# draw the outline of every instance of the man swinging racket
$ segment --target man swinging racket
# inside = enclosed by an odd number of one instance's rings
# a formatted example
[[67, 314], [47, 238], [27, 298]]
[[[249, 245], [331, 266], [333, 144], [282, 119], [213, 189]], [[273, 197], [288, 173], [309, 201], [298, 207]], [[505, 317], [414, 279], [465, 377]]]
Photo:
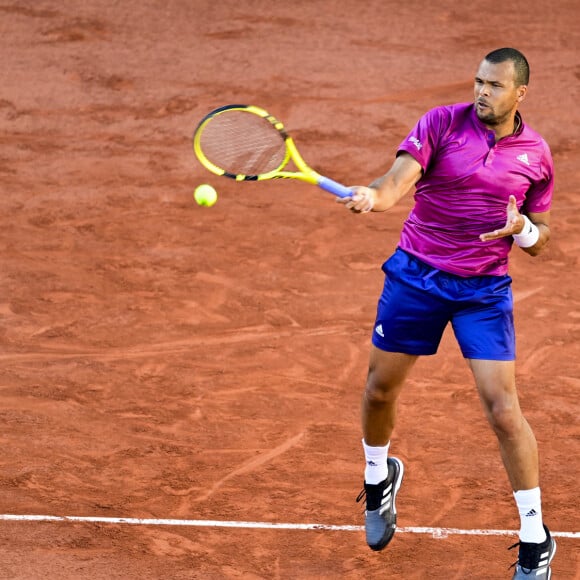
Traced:
[[352, 197], [337, 200], [355, 213], [388, 210], [415, 186], [415, 205], [404, 224], [396, 252], [384, 263], [385, 283], [378, 305], [372, 340], [368, 376], [362, 402], [363, 447], [366, 461], [364, 491], [366, 498], [365, 524], [367, 544], [374, 550], [383, 550], [392, 539], [396, 526], [396, 497], [403, 478], [403, 462], [388, 453], [395, 422], [397, 399], [408, 374], [419, 356], [435, 354], [446, 325], [450, 322], [462, 353], [470, 368], [488, 420], [497, 437], [502, 458], [520, 516], [519, 550], [514, 579], [551, 578], [550, 564], [557, 546], [543, 522], [536, 438], [522, 414], [515, 385], [515, 341], [511, 279], [508, 274], [508, 255], [514, 243], [531, 256], [538, 255], [550, 239], [549, 214], [553, 190], [553, 164], [549, 148], [540, 135], [526, 125], [517, 109], [528, 91], [529, 63], [518, 50], [503, 47], [486, 55], [475, 74], [474, 103], [438, 107], [424, 114], [400, 146], [390, 171], [367, 187], [354, 187]]

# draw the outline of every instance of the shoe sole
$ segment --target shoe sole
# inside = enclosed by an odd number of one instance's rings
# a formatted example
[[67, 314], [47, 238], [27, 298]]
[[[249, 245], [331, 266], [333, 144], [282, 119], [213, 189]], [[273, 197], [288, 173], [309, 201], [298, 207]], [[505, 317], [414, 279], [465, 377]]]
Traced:
[[402, 461], [397, 458], [393, 457], [392, 459], [398, 464], [399, 470], [398, 476], [395, 481], [394, 486], [393, 496], [392, 503], [392, 509], [396, 517], [397, 512], [396, 509], [396, 497], [401, 486], [404, 474], [404, 465]]

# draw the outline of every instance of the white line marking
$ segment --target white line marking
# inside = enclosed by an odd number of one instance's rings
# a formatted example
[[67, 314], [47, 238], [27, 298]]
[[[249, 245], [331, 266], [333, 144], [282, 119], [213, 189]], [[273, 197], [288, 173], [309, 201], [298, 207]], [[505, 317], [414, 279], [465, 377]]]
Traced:
[[[313, 523], [305, 524], [232, 521], [200, 520], [157, 519], [98, 517], [36, 515], [17, 515], [5, 514], [0, 516], [0, 520], [7, 521], [36, 521], [59, 522], [77, 522], [144, 525], [207, 527], [245, 528], [262, 529], [313, 530], [346, 531], [364, 531], [364, 526], [342, 525], [333, 525]], [[449, 535], [475, 535], [479, 536], [500, 535], [516, 535], [517, 531], [509, 530], [441, 528], [433, 527], [399, 527], [396, 532], [403, 533], [428, 534], [436, 537], [443, 538]], [[580, 538], [580, 532], [551, 532], [553, 537]]]

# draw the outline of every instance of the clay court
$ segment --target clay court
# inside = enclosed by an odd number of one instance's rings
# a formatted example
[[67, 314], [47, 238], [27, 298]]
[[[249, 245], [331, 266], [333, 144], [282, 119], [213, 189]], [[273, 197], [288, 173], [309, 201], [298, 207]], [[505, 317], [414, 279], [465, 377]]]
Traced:
[[[192, 154], [191, 137], [198, 120], [213, 108], [233, 102], [260, 105], [284, 121], [306, 160], [319, 172], [349, 185], [367, 183], [387, 170], [398, 145], [422, 113], [437, 105], [472, 100], [472, 78], [483, 55], [497, 47], [514, 46], [528, 56], [533, 74], [522, 117], [551, 144], [557, 176], [550, 247], [536, 260], [515, 249], [511, 260], [518, 338], [518, 382], [522, 405], [539, 442], [545, 520], [558, 539], [553, 578], [580, 579], [580, 520], [578, 516], [580, 344], [579, 251], [580, 9], [575, 1], [479, 4], [448, 1], [224, 1], [2, 0], [0, 7], [0, 206], [0, 415], [2, 452], [0, 474], [0, 579], [300, 579], [305, 578], [510, 579], [518, 517], [492, 432], [485, 421], [470, 374], [451, 333], [445, 335], [439, 354], [419, 361], [403, 394], [392, 451], [406, 462], [406, 477], [397, 501], [400, 530], [385, 552], [371, 553], [364, 540], [362, 506], [354, 502], [362, 484], [363, 464], [359, 412], [376, 303], [384, 279], [379, 266], [395, 248], [412, 196], [388, 213], [358, 216], [345, 211], [327, 192], [295, 181], [237, 183], [205, 173]], [[214, 184], [221, 197], [212, 209], [196, 206], [191, 193], [202, 181]]]

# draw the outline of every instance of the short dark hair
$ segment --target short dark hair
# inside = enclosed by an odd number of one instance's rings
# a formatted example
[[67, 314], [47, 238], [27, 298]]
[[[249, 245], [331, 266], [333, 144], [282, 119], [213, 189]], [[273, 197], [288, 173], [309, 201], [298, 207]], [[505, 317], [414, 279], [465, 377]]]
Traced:
[[512, 48], [500, 48], [489, 53], [485, 58], [488, 62], [497, 64], [507, 61], [513, 61], [515, 73], [514, 80], [516, 86], [525, 85], [529, 84], [529, 77], [530, 71], [528, 62], [524, 55], [519, 51]]

